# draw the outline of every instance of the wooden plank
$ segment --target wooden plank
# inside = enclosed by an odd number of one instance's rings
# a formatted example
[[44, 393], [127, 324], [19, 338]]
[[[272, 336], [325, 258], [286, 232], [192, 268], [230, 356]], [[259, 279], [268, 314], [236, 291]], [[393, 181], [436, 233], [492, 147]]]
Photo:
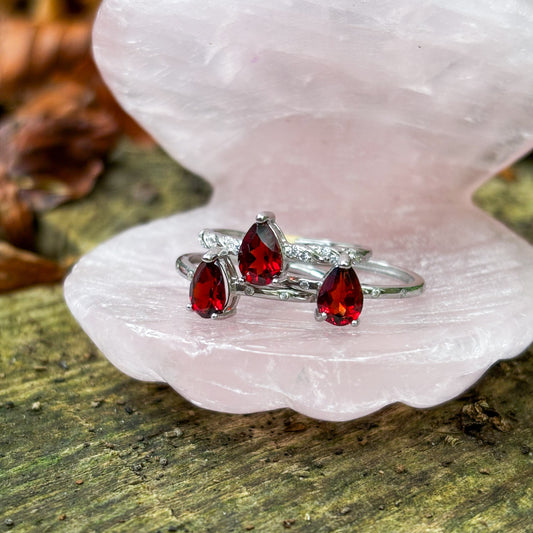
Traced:
[[[35, 288], [0, 297], [0, 530], [29, 531], [247, 531], [378, 531], [382, 532], [531, 531], [533, 491], [533, 349], [514, 360], [496, 364], [478, 384], [459, 398], [434, 409], [420, 410], [396, 404], [361, 420], [338, 424], [316, 421], [286, 410], [243, 416], [220, 414], [196, 408], [165, 386], [137, 382], [121, 374], [96, 350], [72, 318], [63, 302], [61, 286]], [[143, 153], [126, 146], [118, 153], [112, 169], [89, 198], [49, 213], [42, 221], [40, 245], [54, 256], [77, 255], [124, 227], [205, 202], [210, 192], [205, 183], [184, 172], [159, 152]], [[495, 212], [533, 241], [533, 202], [523, 201], [533, 194], [533, 169], [525, 164], [515, 182], [493, 181], [477, 194], [479, 203]]]

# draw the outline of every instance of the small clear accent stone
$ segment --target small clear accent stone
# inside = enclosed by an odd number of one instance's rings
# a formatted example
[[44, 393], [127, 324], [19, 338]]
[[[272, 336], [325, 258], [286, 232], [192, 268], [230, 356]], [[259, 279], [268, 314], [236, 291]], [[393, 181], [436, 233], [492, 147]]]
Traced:
[[283, 251], [285, 255], [289, 258], [293, 258], [294, 257], [293, 246], [289, 244], [289, 245], [284, 246]]
[[251, 296], [255, 293], [254, 288], [250, 286], [246, 286], [244, 291], [246, 295]]
[[318, 256], [321, 261], [332, 263], [338, 260], [339, 254], [335, 251], [329, 247], [325, 247], [318, 250]]
[[347, 252], [352, 262], [362, 263], [362, 257], [357, 252], [353, 250], [350, 250]]
[[206, 248], [210, 248], [215, 247], [219, 244], [218, 240], [214, 234], [205, 234], [203, 237], [203, 243], [202, 243]]
[[308, 281], [306, 280], [301, 280], [299, 283], [300, 288], [304, 290], [308, 290], [310, 286]]
[[374, 298], [378, 298], [381, 294], [381, 290], [377, 288], [373, 288], [371, 292], [371, 296]]
[[280, 300], [281, 300], [285, 301], [289, 299], [289, 294], [286, 292], [281, 292], [279, 296]]
[[312, 255], [307, 249], [303, 249], [299, 248], [298, 250], [297, 248], [297, 258], [299, 261], [306, 262], [310, 262], [312, 259]]
[[288, 248], [288, 254], [289, 254], [291, 258], [296, 258], [298, 253], [298, 247], [295, 245], [290, 245], [286, 248]]
[[219, 239], [221, 240], [221, 244], [224, 248], [228, 250], [228, 252], [233, 254], [237, 254], [239, 249], [240, 244], [239, 241], [232, 237], [226, 236]]

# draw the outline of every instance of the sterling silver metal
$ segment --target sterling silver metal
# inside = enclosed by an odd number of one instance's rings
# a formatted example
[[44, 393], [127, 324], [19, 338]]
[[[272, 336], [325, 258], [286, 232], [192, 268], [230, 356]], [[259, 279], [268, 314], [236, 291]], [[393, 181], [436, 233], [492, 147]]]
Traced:
[[[360, 271], [381, 275], [399, 280], [403, 284], [397, 285], [386, 285], [361, 283], [363, 295], [373, 298], [403, 298], [417, 296], [423, 292], [425, 284], [424, 279], [418, 274], [405, 268], [392, 265], [384, 261], [370, 259], [364, 263], [352, 265], [360, 276]], [[308, 291], [316, 295], [322, 284], [323, 279], [328, 275], [324, 270], [306, 264], [293, 263], [286, 281], [289, 286], [297, 286], [304, 291]], [[346, 266], [346, 262], [338, 266]]]
[[[342, 254], [347, 254], [352, 263], [360, 263], [368, 260], [372, 253], [370, 249], [359, 245], [337, 242], [325, 239], [313, 239], [299, 238], [290, 243], [276, 222], [274, 213], [266, 211], [259, 213], [256, 217], [256, 222], [261, 224], [265, 223], [269, 225], [279, 241], [283, 258], [284, 270], [287, 269], [290, 261], [320, 265], [337, 265]], [[221, 247], [227, 249], [230, 254], [238, 255], [245, 232], [227, 229], [203, 229], [199, 234], [199, 240], [205, 248]]]
[[[227, 300], [242, 295], [286, 301], [311, 302], [316, 302], [318, 291], [327, 274], [325, 270], [313, 265], [301, 263], [291, 263], [285, 281], [266, 286], [255, 286], [244, 281], [242, 277], [236, 274], [237, 270], [234, 266], [230, 275], [228, 286], [229, 295]], [[363, 294], [372, 298], [403, 298], [416, 296], [422, 293], [424, 289], [424, 281], [422, 277], [414, 272], [382, 261], [370, 260], [363, 263], [352, 265], [355, 269], [396, 279], [403, 283], [398, 285], [381, 285], [361, 283]], [[193, 253], [181, 255], [176, 262], [176, 269], [186, 279], [191, 280], [198, 265], [211, 251], [205, 254]], [[230, 263], [228, 255], [221, 255], [219, 250], [216, 257], [226, 257]], [[345, 261], [343, 257], [343, 266], [347, 266]], [[225, 262], [221, 261], [221, 268]]]
[[[311, 292], [303, 290], [297, 285], [293, 286], [286, 284], [274, 284], [267, 286], [257, 286], [246, 282], [242, 277], [237, 275], [235, 267], [232, 265], [233, 272], [229, 274], [228, 283], [226, 287], [228, 302], [233, 301], [232, 310], [236, 302], [235, 298], [243, 295], [285, 301], [311, 302], [316, 301], [316, 297]], [[197, 267], [203, 261], [206, 254], [194, 253], [181, 255], [176, 261], [176, 269], [181, 275], [190, 281], [192, 280]], [[224, 312], [216, 318], [226, 318]], [[223, 267], [225, 262], [219, 261], [219, 266]], [[228, 269], [226, 265], [227, 271], [222, 270], [226, 277]], [[230, 261], [226, 253], [227, 260]]]

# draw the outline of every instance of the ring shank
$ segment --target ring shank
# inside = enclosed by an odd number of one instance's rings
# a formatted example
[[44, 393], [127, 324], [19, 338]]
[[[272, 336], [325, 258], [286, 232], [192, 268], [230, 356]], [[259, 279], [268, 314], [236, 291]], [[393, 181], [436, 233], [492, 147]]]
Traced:
[[[390, 264], [384, 261], [371, 260], [354, 265], [355, 271], [359, 270], [393, 278], [402, 282], [402, 285], [388, 285], [360, 283], [364, 294], [376, 298], [402, 298], [416, 296], [423, 292], [425, 283], [422, 277], [416, 273], [407, 269]], [[304, 265], [296, 263], [291, 265], [290, 271], [299, 274], [304, 277], [295, 277], [289, 278], [289, 284], [297, 284], [301, 287], [303, 285], [314, 291], [318, 290], [325, 274], [324, 270], [308, 265]], [[311, 279], [304, 278], [311, 275]]]
[[[335, 264], [341, 253], [346, 253], [356, 262], [368, 261], [372, 253], [370, 249], [356, 244], [341, 243], [325, 239], [316, 239], [298, 238], [290, 243], [276, 226], [277, 231], [282, 249], [288, 259], [306, 263], [323, 264]], [[230, 254], [237, 255], [245, 233], [240, 231], [225, 229], [204, 229], [199, 234], [199, 239], [204, 248], [222, 247], [227, 249]]]
[[[277, 283], [264, 287], [258, 287], [247, 283], [241, 279], [234, 280], [239, 293], [257, 297], [295, 301], [315, 302], [317, 294], [326, 273], [324, 269], [309, 264], [296, 262], [290, 264], [286, 281]], [[375, 298], [402, 298], [415, 296], [421, 294], [424, 288], [424, 281], [422, 277], [414, 272], [388, 263], [384, 261], [369, 260], [354, 266], [355, 269], [389, 277], [401, 281], [402, 285], [361, 284], [363, 294]], [[202, 260], [202, 254], [195, 253], [181, 255], [176, 262], [176, 269], [181, 275], [190, 280], [193, 276], [197, 266]]]

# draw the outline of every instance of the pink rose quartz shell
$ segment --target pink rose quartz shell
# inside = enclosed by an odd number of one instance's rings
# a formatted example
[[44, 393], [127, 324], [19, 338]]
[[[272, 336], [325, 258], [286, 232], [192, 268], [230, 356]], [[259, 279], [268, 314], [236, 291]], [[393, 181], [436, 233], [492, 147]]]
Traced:
[[[392, 0], [383, 2], [210, 0], [105, 0], [95, 24], [95, 56], [103, 75], [126, 110], [136, 117], [173, 157], [214, 184], [214, 196], [206, 207], [131, 229], [96, 248], [80, 260], [64, 284], [67, 303], [82, 327], [114, 365], [136, 379], [166, 382], [193, 403], [214, 410], [243, 413], [289, 406], [304, 414], [332, 421], [359, 417], [395, 401], [426, 408], [452, 398], [474, 383], [495, 360], [517, 356], [533, 339], [533, 247], [471, 204], [471, 193], [483, 181], [533, 147], [533, 6], [530, 1], [470, 0]], [[204, 226], [247, 230], [260, 210], [273, 210], [286, 233], [372, 245], [374, 256], [419, 271], [428, 285], [423, 296], [401, 300], [366, 300], [359, 328], [336, 327], [313, 320], [314, 306], [241, 297], [236, 316], [224, 321], [209, 321], [185, 310], [190, 285], [174, 272], [177, 255], [200, 250], [196, 235]]]

